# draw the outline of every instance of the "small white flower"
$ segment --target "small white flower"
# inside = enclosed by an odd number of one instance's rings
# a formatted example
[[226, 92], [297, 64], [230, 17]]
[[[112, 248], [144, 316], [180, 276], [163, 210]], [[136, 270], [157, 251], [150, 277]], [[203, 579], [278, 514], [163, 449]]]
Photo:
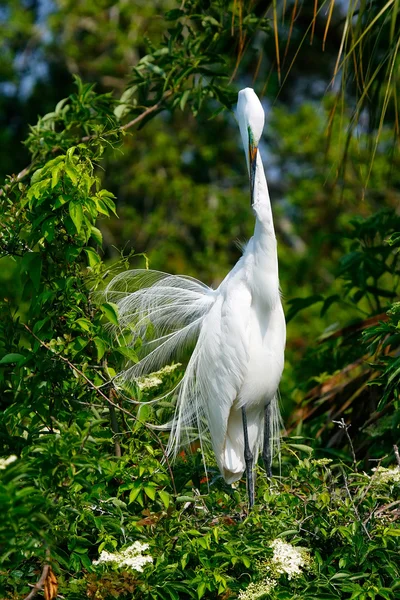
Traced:
[[111, 553], [108, 552], [103, 550], [100, 555], [98, 560], [94, 561], [93, 560], [93, 564], [98, 564], [106, 562], [114, 562], [116, 559], [117, 554]]
[[17, 460], [17, 456], [15, 455], [10, 455], [9, 457], [5, 458], [0, 458], [0, 470], [2, 470], [6, 469], [7, 466]]
[[149, 544], [135, 541], [132, 545], [125, 549], [118, 552], [111, 553], [103, 550], [100, 555], [98, 560], [92, 562], [96, 565], [103, 563], [112, 563], [120, 567], [127, 567], [143, 573], [143, 567], [148, 563], [153, 562], [153, 558], [149, 555], [141, 554], [149, 548]]
[[162, 383], [162, 379], [158, 377], [155, 375], [150, 375], [149, 377], [141, 378], [141, 380], [137, 380], [136, 383], [138, 385], [139, 389], [144, 390], [150, 389], [154, 387], [158, 387]]
[[295, 547], [278, 538], [273, 541], [270, 546], [273, 550], [273, 556], [271, 560], [274, 570], [278, 575], [285, 573], [287, 574], [289, 580], [302, 574], [302, 569], [310, 564], [310, 554], [305, 548], [299, 547]]
[[333, 461], [333, 459], [325, 458], [322, 458], [318, 459], [312, 459], [311, 462], [313, 465], [320, 466], [325, 466], [331, 464]]
[[277, 584], [277, 581], [269, 577], [267, 577], [262, 580], [258, 582], [254, 583], [255, 582], [250, 583], [245, 590], [240, 590], [238, 597], [239, 600], [257, 600], [263, 598], [267, 593], [268, 595]]
[[145, 390], [157, 387], [163, 383], [163, 376], [172, 372], [178, 368], [182, 363], [177, 363], [172, 365], [167, 365], [158, 371], [151, 373], [146, 377], [140, 377], [136, 379], [136, 383], [140, 390]]
[[371, 470], [375, 471], [374, 478], [374, 482], [377, 484], [383, 484], [400, 483], [400, 468], [396, 466], [395, 467], [385, 468], [380, 466]]

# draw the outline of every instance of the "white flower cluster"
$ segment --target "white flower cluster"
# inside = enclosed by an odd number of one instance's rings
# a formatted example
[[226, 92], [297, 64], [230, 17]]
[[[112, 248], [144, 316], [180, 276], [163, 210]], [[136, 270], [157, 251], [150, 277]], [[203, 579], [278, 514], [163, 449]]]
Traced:
[[158, 387], [162, 382], [162, 378], [163, 376], [172, 372], [178, 368], [182, 363], [177, 363], [173, 365], [168, 365], [164, 367], [158, 371], [152, 373], [146, 377], [141, 377], [136, 379], [136, 383], [140, 390], [145, 390], [150, 389], [154, 387]]
[[129, 547], [119, 552], [111, 553], [103, 550], [100, 555], [99, 559], [93, 562], [95, 565], [103, 563], [112, 563], [119, 567], [125, 567], [133, 569], [140, 572], [143, 572], [143, 567], [148, 563], [153, 562], [153, 558], [149, 555], [141, 554], [149, 548], [149, 544], [136, 541]]
[[153, 374], [148, 377], [144, 377], [140, 379], [136, 380], [136, 383], [140, 390], [147, 390], [152, 388], [157, 387], [161, 384], [162, 384], [162, 379], [154, 374]]
[[291, 544], [285, 542], [278, 538], [273, 541], [270, 546], [273, 550], [273, 555], [271, 562], [273, 566], [273, 570], [279, 575], [285, 573], [287, 574], [289, 580], [302, 574], [302, 569], [310, 564], [310, 557], [309, 553], [305, 548], [292, 546]]
[[0, 470], [2, 470], [6, 469], [7, 466], [17, 460], [17, 456], [16, 455], [12, 455], [6, 458], [0, 458]]
[[263, 598], [267, 593], [268, 595], [277, 584], [277, 581], [271, 578], [267, 577], [260, 581], [255, 583], [253, 582], [248, 585], [246, 589], [239, 592], [238, 599], [241, 600], [257, 600]]
[[375, 472], [373, 477], [376, 484], [385, 484], [400, 483], [400, 468], [396, 466], [395, 467], [385, 468], [380, 466], [371, 470]]
[[250, 583], [245, 590], [239, 591], [238, 600], [260, 600], [268, 595], [278, 583], [279, 575], [286, 574], [290, 580], [301, 575], [304, 568], [309, 568], [311, 564], [311, 557], [309, 552], [306, 548], [300, 547], [296, 547], [278, 538], [271, 542], [270, 546], [273, 550], [273, 554], [272, 558], [262, 561], [257, 561], [257, 565], [260, 577], [260, 581]]
[[332, 463], [334, 461], [331, 459], [325, 458], [322, 458], [318, 459], [312, 459], [311, 462], [313, 465], [320, 466], [326, 466]]

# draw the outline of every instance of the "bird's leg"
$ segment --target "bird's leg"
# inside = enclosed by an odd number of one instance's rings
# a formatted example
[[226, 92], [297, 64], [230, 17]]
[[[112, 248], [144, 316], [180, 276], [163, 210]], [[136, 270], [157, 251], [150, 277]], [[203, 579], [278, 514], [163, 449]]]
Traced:
[[271, 420], [271, 403], [268, 403], [265, 408], [264, 415], [264, 432], [263, 455], [263, 460], [266, 471], [268, 477], [272, 478], [272, 466], [271, 443], [271, 426], [270, 428]]
[[253, 469], [253, 455], [250, 448], [248, 436], [247, 419], [246, 412], [244, 407], [242, 407], [243, 433], [244, 431], [244, 456], [246, 467], [247, 486], [248, 490], [249, 506], [250, 510], [254, 504], [254, 492]]

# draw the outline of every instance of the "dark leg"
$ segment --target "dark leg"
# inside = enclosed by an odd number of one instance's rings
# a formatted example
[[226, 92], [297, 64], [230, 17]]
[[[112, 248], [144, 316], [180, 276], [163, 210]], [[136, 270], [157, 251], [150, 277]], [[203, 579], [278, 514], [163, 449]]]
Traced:
[[265, 418], [264, 429], [263, 459], [268, 478], [269, 477], [272, 478], [272, 461], [270, 440], [271, 436], [270, 420], [271, 414], [271, 403], [268, 403], [265, 409], [264, 418]]
[[244, 407], [242, 407], [243, 430], [244, 434], [244, 456], [246, 467], [247, 487], [248, 491], [249, 505], [250, 510], [254, 504], [254, 492], [253, 469], [253, 455], [250, 449], [248, 435], [247, 423], [247, 419], [246, 412]]

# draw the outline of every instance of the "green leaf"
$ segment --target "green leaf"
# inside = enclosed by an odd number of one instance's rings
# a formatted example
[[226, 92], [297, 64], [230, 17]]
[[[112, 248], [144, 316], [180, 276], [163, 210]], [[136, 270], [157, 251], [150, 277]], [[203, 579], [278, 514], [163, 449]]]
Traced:
[[167, 509], [169, 507], [170, 501], [170, 495], [167, 491], [163, 490], [160, 490], [158, 493], [164, 506]]
[[351, 575], [351, 573], [339, 572], [337, 573], [336, 573], [329, 579], [332, 580], [349, 578]]
[[101, 309], [104, 314], [109, 321], [113, 324], [117, 326], [119, 325], [118, 318], [118, 306], [115, 304], [110, 302], [106, 302], [101, 305]]
[[90, 331], [91, 329], [91, 323], [88, 319], [84, 318], [77, 318], [75, 322], [82, 330], [86, 331]]
[[75, 186], [77, 185], [78, 181], [79, 171], [78, 173], [77, 169], [72, 166], [71, 163], [69, 163], [65, 165], [65, 173], [66, 173], [73, 184]]
[[288, 529], [290, 530], [286, 530], [278, 534], [280, 535], [276, 536], [280, 538], [291, 536], [298, 534], [298, 530], [292, 529]]
[[86, 254], [87, 254], [89, 267], [92, 268], [101, 262], [101, 260], [99, 256], [92, 248], [86, 247], [85, 246], [84, 250]]
[[107, 346], [104, 340], [97, 336], [93, 338], [93, 341], [96, 347], [97, 355], [97, 360], [100, 361], [103, 357], [107, 349]]
[[313, 452], [313, 448], [309, 446], [302, 444], [297, 444], [287, 443], [287, 446], [291, 448], [305, 452], [308, 454], [312, 454]]
[[118, 216], [116, 212], [115, 202], [112, 200], [116, 198], [115, 197], [113, 193], [106, 191], [108, 190], [101, 190], [98, 194], [98, 196], [102, 199], [99, 201], [103, 203], [116, 215], [114, 216]]
[[288, 301], [288, 303], [290, 306], [289, 310], [286, 316], [286, 321], [287, 323], [294, 318], [295, 315], [302, 310], [324, 300], [323, 296], [319, 295], [314, 295], [304, 298], [294, 298]]
[[135, 363], [139, 362], [138, 361], [138, 358], [136, 352], [131, 348], [124, 346], [120, 346], [116, 348], [116, 351], [127, 358], [131, 361]]
[[250, 568], [251, 564], [251, 560], [246, 556], [242, 556], [242, 561], [244, 565], [246, 568]]
[[83, 219], [83, 211], [82, 206], [79, 202], [75, 201], [73, 201], [69, 203], [69, 213], [72, 220], [75, 226], [77, 233], [80, 233], [82, 225]]
[[395, 528], [387, 527], [384, 531], [384, 535], [387, 535], [395, 537], [400, 537], [400, 528]]
[[140, 423], [144, 423], [148, 420], [149, 416], [151, 413], [151, 406], [148, 404], [144, 403], [139, 406], [139, 408], [137, 414], [137, 418]]
[[325, 299], [322, 307], [320, 312], [320, 316], [323, 317], [333, 303], [340, 301], [340, 297], [337, 293], [333, 295], [329, 296]]
[[66, 250], [65, 257], [65, 258], [68, 264], [69, 263], [74, 262], [81, 252], [82, 248], [77, 246], [69, 245]]
[[54, 189], [54, 188], [58, 183], [61, 175], [63, 171], [64, 166], [63, 164], [59, 164], [52, 169], [51, 174], [51, 188]]
[[103, 239], [101, 231], [97, 228], [93, 226], [91, 226], [91, 236], [98, 245], [99, 246], [101, 247], [103, 242]]
[[154, 501], [156, 496], [156, 489], [153, 487], [149, 485], [147, 485], [143, 487], [144, 491], [149, 498]]
[[138, 497], [138, 496], [141, 491], [141, 486], [137, 486], [130, 491], [129, 498], [129, 503], [131, 503], [135, 501]]
[[21, 273], [27, 273], [33, 284], [35, 289], [38, 290], [40, 285], [42, 266], [42, 260], [41, 255], [37, 252], [30, 252], [25, 254], [22, 260], [21, 267]]
[[197, 592], [198, 598], [200, 600], [205, 593], [206, 589], [206, 584], [205, 582], [201, 582], [198, 586], [197, 588]]
[[89, 341], [80, 336], [77, 336], [73, 341], [71, 345], [76, 354], [77, 353], [81, 351], [85, 348]]
[[109, 216], [109, 211], [104, 201], [100, 198], [95, 197], [94, 199], [96, 206], [97, 211], [102, 214], [104, 214], [107, 216]]
[[184, 91], [180, 100], [180, 108], [183, 112], [185, 107], [185, 106], [191, 92], [191, 91], [192, 90], [188, 89]]
[[72, 200], [72, 196], [71, 196], [67, 194], [60, 194], [56, 199], [54, 203], [54, 207], [55, 209], [59, 208], [68, 202]]
[[184, 11], [180, 9], [174, 9], [167, 11], [164, 15], [164, 16], [167, 21], [171, 21], [176, 20], [185, 15]]
[[65, 98], [61, 100], [56, 104], [55, 111], [55, 113], [58, 114], [61, 112], [65, 104], [68, 102], [69, 98]]
[[45, 238], [48, 242], [52, 242], [54, 240], [55, 236], [55, 232], [56, 218], [53, 216], [46, 220], [42, 225], [41, 230]]
[[5, 364], [18, 363], [25, 359], [26, 358], [22, 355], [17, 353], [11, 353], [2, 357], [1, 361], [0, 359], [0, 364]]
[[41, 178], [43, 174], [43, 168], [38, 168], [33, 174], [30, 181], [31, 185], [32, 185], [38, 182]]

